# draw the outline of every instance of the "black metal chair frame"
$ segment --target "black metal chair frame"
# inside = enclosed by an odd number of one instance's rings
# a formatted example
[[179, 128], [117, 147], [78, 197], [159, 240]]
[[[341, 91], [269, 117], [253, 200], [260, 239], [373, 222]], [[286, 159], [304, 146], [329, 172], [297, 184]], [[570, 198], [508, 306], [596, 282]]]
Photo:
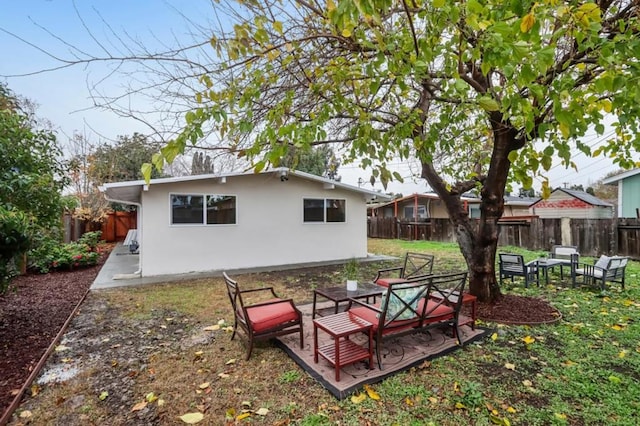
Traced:
[[559, 265], [560, 269], [560, 280], [564, 279], [564, 268], [566, 267], [573, 271], [573, 267], [572, 264], [579, 261], [579, 253], [576, 246], [562, 245], [553, 245], [551, 250], [549, 253], [549, 258], [563, 262]]
[[[279, 298], [272, 287], [268, 287], [244, 290], [240, 290], [238, 283], [223, 272], [224, 279], [227, 287], [227, 291], [234, 313], [234, 325], [231, 340], [233, 340], [237, 332], [238, 328], [242, 329], [248, 339], [248, 352], [246, 358], [248, 360], [252, 353], [255, 341], [262, 340], [266, 340], [280, 336], [295, 333], [300, 333], [300, 348], [303, 348], [303, 334], [302, 313], [295, 305], [292, 299], [283, 299]], [[297, 319], [293, 321], [289, 321], [283, 322], [265, 330], [255, 331], [249, 321], [250, 317], [248, 310], [253, 308], [279, 304], [281, 303], [288, 303], [297, 313]], [[245, 305], [243, 299], [243, 295], [250, 294], [258, 294], [261, 293], [266, 293], [270, 300], [262, 302]]]
[[606, 266], [602, 267], [596, 265], [597, 261], [595, 259], [594, 264], [580, 263], [576, 262], [572, 264], [573, 285], [577, 285], [577, 276], [583, 276], [583, 284], [588, 285], [600, 283], [600, 289], [605, 290], [606, 282], [621, 283], [621, 288], [625, 290], [625, 275], [628, 258], [620, 256], [613, 256], [608, 259]]
[[434, 259], [434, 255], [412, 252], [407, 252], [404, 257], [402, 266], [385, 268], [378, 270], [377, 275], [373, 281], [374, 283], [378, 281], [378, 279], [387, 277], [393, 275], [397, 275], [397, 278], [412, 279], [427, 276], [432, 274]]
[[534, 282], [539, 285], [539, 270], [535, 262], [525, 263], [523, 255], [507, 253], [498, 253], [499, 257], [499, 282], [501, 286], [504, 278], [511, 278], [512, 283], [514, 281], [514, 277], [523, 277], [525, 282], [525, 287]]
[[[459, 328], [459, 315], [462, 304], [462, 297], [454, 297], [458, 294], [462, 294], [467, 280], [467, 272], [425, 276], [411, 279], [405, 282], [393, 283], [388, 286], [387, 297], [383, 297], [379, 306], [369, 304], [359, 299], [350, 299], [348, 310], [355, 306], [362, 306], [376, 312], [378, 321], [374, 337], [378, 367], [383, 370], [381, 357], [384, 340], [406, 334], [424, 331], [436, 327], [451, 327], [459, 345], [463, 345]], [[401, 301], [402, 308], [393, 315], [388, 315], [390, 301], [394, 296]], [[450, 306], [454, 313], [443, 316], [439, 316], [434, 312], [443, 305]], [[420, 290], [409, 300], [405, 300], [399, 292], [415, 288]], [[407, 312], [411, 312], [412, 319], [398, 319]], [[421, 307], [416, 306], [423, 297], [425, 301]], [[431, 300], [431, 304], [425, 303]]]

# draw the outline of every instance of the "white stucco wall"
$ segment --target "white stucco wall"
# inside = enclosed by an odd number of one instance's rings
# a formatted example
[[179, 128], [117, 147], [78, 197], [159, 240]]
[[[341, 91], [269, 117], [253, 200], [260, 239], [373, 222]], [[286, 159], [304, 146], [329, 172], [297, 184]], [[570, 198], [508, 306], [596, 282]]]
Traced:
[[[324, 189], [322, 183], [310, 181], [293, 176], [284, 182], [275, 174], [230, 176], [224, 184], [218, 179], [150, 185], [148, 190], [142, 193], [142, 207], [141, 220], [142, 236], [140, 253], [142, 276], [228, 270], [348, 259], [352, 257], [365, 257], [367, 253], [366, 202], [363, 194], [341, 189]], [[216, 194], [236, 196], [237, 220], [236, 225], [171, 225], [170, 194]], [[303, 223], [303, 198], [338, 198], [346, 200], [346, 223]]]

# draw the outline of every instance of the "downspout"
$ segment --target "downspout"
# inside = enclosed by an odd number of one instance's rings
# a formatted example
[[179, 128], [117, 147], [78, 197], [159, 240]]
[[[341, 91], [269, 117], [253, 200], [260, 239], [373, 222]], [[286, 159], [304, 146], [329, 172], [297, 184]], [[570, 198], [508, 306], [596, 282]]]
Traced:
[[[137, 206], [137, 218], [136, 216], [137, 223], [137, 227], [138, 235], [142, 235], [142, 230], [141, 228], [142, 222], [140, 217], [142, 208], [141, 203], [129, 201], [125, 201], [111, 198], [107, 197], [105, 192], [105, 199], [109, 201], [123, 204], [128, 205], [133, 205]], [[141, 243], [139, 249], [140, 254], [138, 259], [138, 270], [132, 274], [139, 274], [141, 277], [142, 270], [141, 266], [142, 252], [143, 248]]]

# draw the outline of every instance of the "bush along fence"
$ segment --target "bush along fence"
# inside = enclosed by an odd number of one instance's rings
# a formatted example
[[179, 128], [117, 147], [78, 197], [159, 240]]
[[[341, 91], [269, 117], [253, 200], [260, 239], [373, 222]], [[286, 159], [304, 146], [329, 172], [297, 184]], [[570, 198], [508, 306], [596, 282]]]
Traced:
[[84, 233], [76, 242], [62, 243], [53, 238], [43, 238], [36, 247], [27, 252], [27, 267], [30, 271], [38, 273], [47, 273], [54, 270], [71, 270], [83, 267], [96, 265], [100, 255], [98, 246], [101, 240], [101, 231]]
[[[519, 246], [532, 250], [550, 250], [553, 245], [557, 244], [578, 246], [581, 254], [587, 256], [598, 256], [602, 254], [617, 254], [640, 260], [640, 219], [543, 219], [536, 217], [504, 220], [500, 222], [499, 246]], [[402, 222], [394, 218], [381, 218], [371, 217], [368, 222], [368, 237], [373, 238], [440, 241], [445, 242], [456, 242], [453, 226], [448, 219], [431, 219], [425, 222]]]

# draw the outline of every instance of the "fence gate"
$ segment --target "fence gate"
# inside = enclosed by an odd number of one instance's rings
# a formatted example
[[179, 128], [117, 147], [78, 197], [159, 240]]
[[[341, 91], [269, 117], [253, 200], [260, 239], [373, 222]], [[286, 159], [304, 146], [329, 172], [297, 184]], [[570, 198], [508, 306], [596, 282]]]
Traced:
[[102, 225], [102, 239], [108, 242], [123, 241], [130, 229], [137, 229], [137, 214], [135, 211], [131, 212], [119, 212], [110, 213], [107, 219]]

